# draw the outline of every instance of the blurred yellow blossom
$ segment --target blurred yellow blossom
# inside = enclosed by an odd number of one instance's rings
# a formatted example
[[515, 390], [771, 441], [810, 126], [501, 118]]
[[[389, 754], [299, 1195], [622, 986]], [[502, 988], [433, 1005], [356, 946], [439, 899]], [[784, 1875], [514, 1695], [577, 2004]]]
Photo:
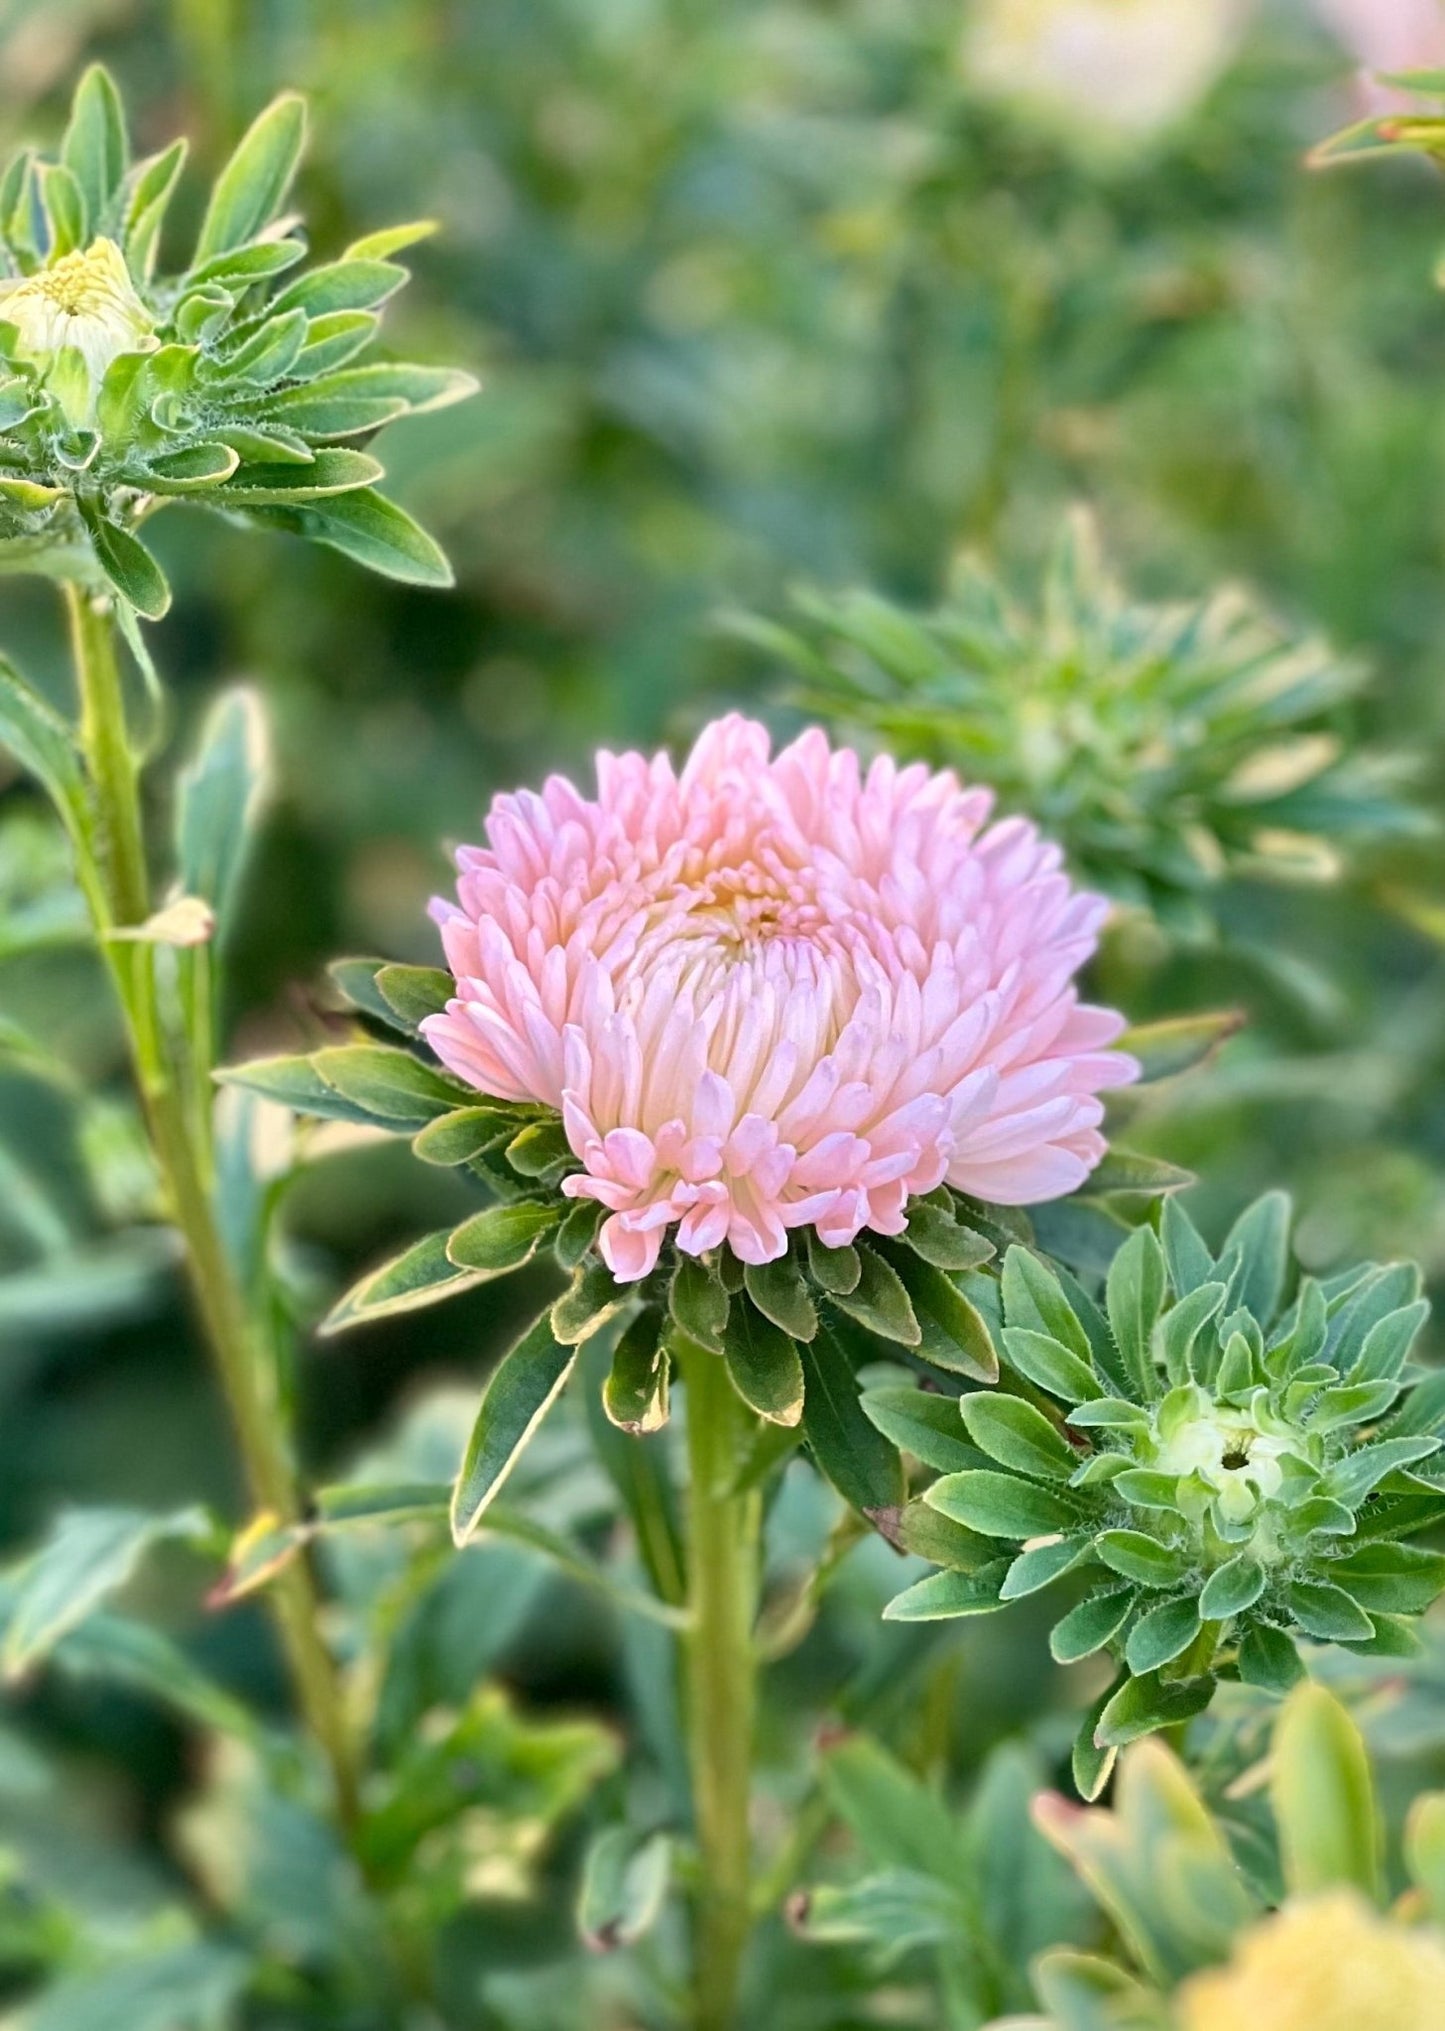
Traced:
[[1179, 1993], [1178, 2031], [1390, 2031], [1445, 2031], [1445, 1942], [1434, 1932], [1407, 1929], [1378, 1915], [1350, 1892], [1338, 1892], [1286, 1907], [1245, 1933], [1229, 1966], [1193, 1977]]

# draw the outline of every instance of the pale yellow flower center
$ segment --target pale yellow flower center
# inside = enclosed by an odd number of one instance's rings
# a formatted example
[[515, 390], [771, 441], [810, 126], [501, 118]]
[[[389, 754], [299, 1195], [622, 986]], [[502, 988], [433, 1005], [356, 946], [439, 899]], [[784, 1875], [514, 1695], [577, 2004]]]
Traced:
[[148, 349], [156, 343], [149, 315], [136, 290], [119, 247], [107, 238], [97, 238], [89, 247], [68, 253], [35, 275], [0, 283], [0, 316], [19, 332], [21, 352], [41, 365], [48, 364], [66, 348], [73, 348], [82, 358], [94, 391], [114, 358], [124, 352]]

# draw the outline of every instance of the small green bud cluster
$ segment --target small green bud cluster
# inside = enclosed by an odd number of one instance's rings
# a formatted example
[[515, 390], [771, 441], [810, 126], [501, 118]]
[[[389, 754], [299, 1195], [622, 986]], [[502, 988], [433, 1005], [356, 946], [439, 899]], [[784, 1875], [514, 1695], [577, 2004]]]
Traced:
[[888, 1611], [897, 1620], [983, 1612], [1075, 1574], [1084, 1591], [1052, 1630], [1052, 1654], [1065, 1664], [1107, 1649], [1119, 1662], [1119, 1677], [1087, 1720], [1079, 1754], [1082, 1781], [1092, 1789], [1112, 1748], [1204, 1708], [1221, 1676], [1284, 1691], [1299, 1675], [1298, 1641], [1333, 1642], [1381, 1655], [1413, 1649], [1411, 1623], [1445, 1587], [1445, 1556], [1402, 1541], [1445, 1518], [1440, 1456], [1445, 1430], [1445, 1376], [1414, 1368], [1410, 1351], [1429, 1312], [1413, 1265], [1365, 1266], [1322, 1280], [1305, 1277], [1287, 1302], [1289, 1202], [1274, 1193], [1247, 1210], [1215, 1257], [1175, 1198], [1165, 1202], [1159, 1229], [1139, 1227], [1114, 1257], [1101, 1310], [1073, 1279], [1019, 1246], [1002, 1263], [1000, 1340], [1011, 1389], [965, 1395], [960, 1410], [972, 1458], [961, 1465], [956, 1439], [917, 1440], [918, 1456], [941, 1470], [923, 1500], [946, 1524], [927, 1541], [941, 1569], [902, 1594]]
[[1342, 848], [1420, 828], [1420, 819], [1401, 795], [1408, 772], [1399, 758], [1343, 748], [1337, 710], [1360, 689], [1363, 673], [1318, 639], [1292, 635], [1236, 589], [1175, 606], [1133, 600], [1108, 570], [1091, 520], [1079, 515], [1064, 526], [1040, 602], [1018, 600], [980, 561], [963, 559], [943, 602], [934, 611], [913, 612], [870, 593], [804, 594], [790, 621], [735, 616], [729, 628], [789, 671], [789, 700], [864, 745], [870, 739], [992, 785], [1006, 808], [1025, 810], [1064, 848], [1080, 877], [1186, 934], [1210, 928], [1210, 891], [1231, 873], [1274, 879], [1320, 879], [1336, 872]]
[[174, 275], [158, 271], [162, 227], [185, 157], [185, 141], [133, 162], [123, 106], [108, 73], [94, 66], [81, 81], [56, 161], [21, 153], [0, 176], [0, 567], [34, 569], [116, 590], [130, 608], [155, 619], [167, 608], [169, 588], [136, 528], [161, 503], [183, 498], [316, 539], [387, 575], [427, 584], [449, 583], [448, 566], [431, 538], [374, 488], [383, 468], [357, 445], [390, 421], [460, 399], [476, 385], [468, 374], [395, 362], [360, 363], [379, 330], [381, 306], [408, 278], [393, 256], [431, 229], [425, 224], [398, 227], [360, 240], [333, 263], [302, 269], [308, 249], [298, 220], [283, 211], [305, 140], [305, 103], [283, 95], [259, 116], [216, 181], [189, 263]]

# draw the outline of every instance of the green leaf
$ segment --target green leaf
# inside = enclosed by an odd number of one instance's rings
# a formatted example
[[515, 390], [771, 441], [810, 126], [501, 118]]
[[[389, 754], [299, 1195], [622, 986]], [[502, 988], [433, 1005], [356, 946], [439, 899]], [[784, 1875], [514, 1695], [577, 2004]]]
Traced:
[[124, 210], [123, 244], [132, 273], [147, 280], [154, 268], [161, 227], [189, 147], [183, 136], [154, 156], [137, 165], [128, 182], [128, 194]]
[[465, 1097], [465, 1090], [404, 1049], [381, 1044], [359, 1044], [326, 1048], [311, 1055], [313, 1068], [328, 1085], [373, 1116], [402, 1128], [423, 1126], [427, 1122], [454, 1109]]
[[322, 513], [322, 508], [312, 504], [324, 502], [327, 512], [355, 493], [364, 495], [382, 472], [377, 462], [368, 455], [344, 448], [329, 448], [319, 451], [309, 464], [241, 465], [233, 477], [206, 495], [207, 504], [223, 508], [281, 508], [301, 514]]
[[798, 1425], [804, 1417], [805, 1378], [796, 1340], [752, 1303], [744, 1302], [733, 1306], [724, 1339], [724, 1357], [732, 1384], [746, 1404], [769, 1422], [790, 1427]]
[[859, 1284], [852, 1292], [834, 1292], [831, 1300], [841, 1311], [871, 1332], [884, 1338], [912, 1347], [919, 1347], [923, 1336], [905, 1287], [896, 1270], [873, 1249], [859, 1242], [855, 1245], [861, 1268]]
[[82, 505], [95, 556], [107, 578], [124, 599], [145, 618], [159, 621], [169, 609], [171, 598], [169, 586], [158, 563], [137, 536], [104, 517], [86, 503]]
[[962, 1399], [962, 1420], [974, 1442], [989, 1457], [1012, 1471], [1044, 1480], [1068, 1481], [1079, 1461], [1071, 1446], [1040, 1411], [1017, 1397], [980, 1392]]
[[888, 1259], [899, 1276], [921, 1330], [919, 1353], [933, 1364], [990, 1384], [998, 1379], [998, 1357], [990, 1330], [982, 1315], [945, 1272], [901, 1247], [884, 1245]]
[[1006, 1361], [1019, 1375], [1069, 1405], [1098, 1399], [1100, 1387], [1099, 1377], [1092, 1368], [1066, 1345], [1046, 1334], [1025, 1328], [1006, 1327], [1002, 1334]]
[[1092, 1540], [1087, 1533], [1038, 1543], [1024, 1550], [1012, 1561], [1001, 1591], [1001, 1598], [1007, 1602], [1024, 1598], [1042, 1590], [1079, 1565], [1092, 1554]]
[[1416, 1798], [1408, 1811], [1404, 1833], [1404, 1853], [1410, 1876], [1421, 1892], [1430, 1918], [1437, 1927], [1445, 1921], [1445, 1793], [1433, 1792]]
[[1297, 1580], [1289, 1585], [1286, 1596], [1290, 1610], [1299, 1627], [1308, 1635], [1320, 1641], [1344, 1642], [1367, 1639], [1375, 1633], [1369, 1617], [1342, 1588], [1324, 1582]]
[[507, 1143], [503, 1155], [508, 1167], [520, 1176], [530, 1179], [543, 1179], [577, 1167], [562, 1121], [559, 1116], [550, 1116], [541, 1120], [529, 1122]]
[[973, 1571], [943, 1570], [927, 1575], [888, 1602], [881, 1613], [885, 1621], [916, 1622], [943, 1620], [992, 1612], [1003, 1605], [999, 1592], [1010, 1565], [1008, 1560], [997, 1560]]
[[1052, 1489], [987, 1469], [966, 1471], [940, 1478], [925, 1491], [925, 1502], [973, 1530], [992, 1537], [1021, 1540], [1071, 1529], [1080, 1520], [1078, 1508]]
[[454, 584], [453, 572], [441, 548], [404, 510], [369, 487], [319, 503], [293, 508], [263, 506], [255, 512], [255, 519], [333, 548], [366, 568], [391, 579], [428, 588], [447, 589]]
[[503, 1358], [487, 1384], [453, 1493], [451, 1519], [453, 1537], [458, 1547], [467, 1543], [482, 1524], [485, 1514], [538, 1426], [564, 1385], [577, 1358], [577, 1349], [560, 1345], [553, 1336], [547, 1316], [540, 1318]]
[[810, 1273], [815, 1284], [829, 1295], [846, 1295], [856, 1290], [862, 1276], [862, 1264], [857, 1249], [850, 1245], [836, 1248], [827, 1247], [819, 1240], [814, 1229], [807, 1229], [806, 1241]]
[[1266, 1326], [1279, 1306], [1289, 1258], [1289, 1232], [1292, 1214], [1290, 1198], [1284, 1192], [1272, 1192], [1255, 1201], [1237, 1220], [1227, 1236], [1220, 1256], [1221, 1264], [1237, 1255], [1239, 1264], [1231, 1283], [1229, 1304], [1247, 1309], [1259, 1323]]
[[264, 711], [258, 694], [247, 687], [224, 692], [204, 721], [195, 755], [177, 778], [176, 846], [179, 881], [186, 893], [204, 898], [215, 910], [218, 926], [224, 930], [269, 781], [269, 742]]
[[817, 1313], [800, 1270], [792, 1260], [785, 1258], [762, 1265], [748, 1264], [744, 1266], [744, 1287], [756, 1310], [793, 1341], [810, 1341], [817, 1332]]
[[977, 1268], [994, 1257], [996, 1252], [992, 1243], [971, 1229], [960, 1224], [953, 1214], [925, 1199], [916, 1199], [909, 1204], [907, 1226], [898, 1241], [930, 1264], [941, 1271], [964, 1271]]
[[557, 1225], [558, 1211], [554, 1205], [526, 1200], [487, 1208], [458, 1227], [449, 1238], [447, 1253], [458, 1268], [501, 1274], [528, 1263], [545, 1236]]
[[1142, 1084], [1175, 1077], [1209, 1060], [1221, 1045], [1241, 1029], [1247, 1018], [1243, 1010], [1233, 1009], [1167, 1019], [1129, 1029], [1119, 1041], [1119, 1047], [1140, 1061]]
[[1053, 1271], [1028, 1249], [1016, 1244], [1006, 1252], [1001, 1280], [1004, 1315], [1009, 1326], [1057, 1341], [1088, 1371], [1094, 1358], [1089, 1337]]
[[279, 211], [286, 198], [306, 140], [306, 103], [297, 95], [287, 93], [274, 100], [253, 122], [215, 183], [193, 259], [195, 267], [254, 238]]
[[1108, 1782], [1117, 1761], [1118, 1748], [1097, 1741], [1097, 1731], [1104, 1713], [1122, 1686], [1132, 1682], [1123, 1677], [1097, 1695], [1082, 1717], [1072, 1746], [1071, 1765], [1075, 1786], [1082, 1798], [1090, 1803], [1098, 1798]]
[[905, 1501], [905, 1480], [899, 1455], [864, 1413], [853, 1368], [831, 1320], [823, 1319], [813, 1342], [800, 1349], [805, 1382], [802, 1429], [817, 1466], [846, 1502], [873, 1521], [887, 1536], [896, 1526], [896, 1513]]
[[448, 1230], [427, 1235], [358, 1281], [332, 1308], [318, 1330], [324, 1336], [335, 1335], [354, 1326], [418, 1309], [473, 1288], [487, 1279], [484, 1273], [459, 1269], [447, 1255]]
[[302, 1114], [374, 1126], [379, 1119], [371, 1112], [349, 1100], [320, 1075], [308, 1055], [289, 1055], [257, 1060], [221, 1070], [215, 1075], [219, 1082], [260, 1094]]
[[1324, 1477], [1323, 1492], [1353, 1509], [1390, 1473], [1428, 1457], [1439, 1449], [1439, 1438], [1407, 1436], [1379, 1441], [1350, 1452], [1332, 1466]]
[[1151, 1229], [1144, 1227], [1136, 1229], [1115, 1256], [1108, 1273], [1106, 1299], [1109, 1322], [1125, 1366], [1147, 1399], [1155, 1390], [1156, 1372], [1151, 1352], [1153, 1329], [1163, 1306], [1166, 1288], [1165, 1260], [1159, 1242]]
[[619, 1339], [603, 1389], [603, 1406], [609, 1421], [623, 1431], [641, 1435], [656, 1431], [666, 1424], [670, 1412], [669, 1395], [670, 1362], [658, 1313], [648, 1309], [632, 1321]]
[[6, 1678], [16, 1678], [43, 1659], [103, 1601], [131, 1579], [146, 1552], [159, 1542], [174, 1539], [195, 1540], [209, 1535], [210, 1525], [203, 1512], [195, 1508], [160, 1516], [125, 1507], [69, 1509], [61, 1514], [44, 1545], [15, 1572], [10, 1584], [10, 1611], [0, 1658]]
[[76, 738], [64, 720], [29, 686], [9, 662], [0, 657], [0, 741], [49, 794], [72, 834], [84, 837], [89, 828], [88, 790]]
[[1140, 1676], [1157, 1670], [1183, 1653], [1193, 1641], [1200, 1629], [1199, 1605], [1192, 1596], [1164, 1602], [1146, 1612], [1130, 1631], [1125, 1650], [1126, 1660], [1131, 1671]]
[[1382, 1543], [1364, 1545], [1328, 1562], [1329, 1579], [1347, 1591], [1363, 1610], [1390, 1614], [1423, 1614], [1445, 1590], [1445, 1554], [1414, 1545]]
[[128, 168], [129, 150], [124, 111], [115, 84], [104, 67], [93, 63], [84, 73], [75, 92], [69, 123], [61, 144], [61, 159], [75, 179], [84, 199], [92, 233], [99, 231], [110, 202]]
[[674, 1322], [689, 1339], [710, 1353], [721, 1356], [730, 1312], [730, 1299], [720, 1280], [707, 1263], [695, 1257], [681, 1255], [669, 1289], [669, 1311]]
[[966, 1528], [917, 1499], [908, 1502], [902, 1513], [897, 1539], [900, 1548], [933, 1564], [961, 1571], [976, 1572], [984, 1566], [999, 1563], [998, 1543]]
[[1101, 1533], [1096, 1541], [1096, 1550], [1105, 1563], [1125, 1578], [1153, 1588], [1168, 1588], [1180, 1583], [1188, 1572], [1188, 1563], [1180, 1552], [1139, 1531], [1114, 1529]]
[[594, 1952], [609, 1952], [633, 1945], [653, 1928], [665, 1904], [672, 1870], [672, 1840], [665, 1831], [641, 1836], [625, 1825], [605, 1829], [591, 1844], [585, 1861], [578, 1907], [578, 1926], [585, 1944]]
[[1101, 1746], [1119, 1748], [1163, 1728], [1178, 1726], [1205, 1710], [1212, 1699], [1215, 1683], [1212, 1675], [1165, 1682], [1152, 1675], [1131, 1677], [1112, 1696], [1101, 1711], [1095, 1730], [1095, 1739]]
[[397, 1020], [409, 1029], [417, 1030], [428, 1017], [443, 1012], [457, 990], [452, 974], [437, 968], [391, 964], [383, 964], [375, 976], [377, 989]]
[[852, 1733], [823, 1754], [819, 1770], [828, 1804], [845, 1823], [871, 1865], [911, 1869], [928, 1878], [957, 1884], [967, 1871], [965, 1830], [948, 1803], [878, 1742], [863, 1733]]
[[230, 445], [219, 441], [192, 445], [173, 453], [155, 455], [148, 458], [144, 468], [144, 482], [148, 491], [165, 494], [184, 495], [215, 487], [230, 478], [240, 463], [239, 453]]
[[84, 247], [89, 236], [89, 227], [84, 196], [78, 180], [64, 164], [39, 164], [42, 202], [50, 230], [50, 256], [52, 260]]
[[1419, 1333], [1430, 1316], [1430, 1302], [1422, 1297], [1410, 1305], [1389, 1313], [1370, 1328], [1359, 1357], [1348, 1378], [1353, 1384], [1399, 1379]]
[[1240, 1677], [1246, 1683], [1276, 1693], [1286, 1693], [1304, 1677], [1304, 1668], [1294, 1644], [1284, 1632], [1267, 1624], [1255, 1623], [1247, 1631], [1240, 1645], [1238, 1659]]
[[1096, 1593], [1081, 1601], [1054, 1626], [1050, 1636], [1050, 1651], [1055, 1661], [1062, 1665], [1073, 1663], [1093, 1654], [1113, 1640], [1127, 1620], [1136, 1597], [1131, 1587], [1123, 1587]]
[[1199, 1286], [1216, 1280], [1216, 1262], [1178, 1198], [1170, 1197], [1164, 1202], [1160, 1223], [1160, 1236], [1171, 1285], [1178, 1299], [1182, 1299]]
[[1314, 1896], [1342, 1886], [1357, 1889], [1373, 1903], [1381, 1891], [1381, 1838], [1366, 1747], [1350, 1715], [1325, 1688], [1305, 1683], [1290, 1694], [1274, 1731], [1270, 1794], [1278, 1830], [1285, 1883], [1292, 1895]]
[[958, 1399], [906, 1386], [884, 1386], [866, 1391], [860, 1400], [868, 1419], [896, 1446], [918, 1459], [924, 1466], [946, 1474], [984, 1466], [987, 1458], [966, 1442]]
[[1200, 1597], [1199, 1612], [1205, 1620], [1224, 1622], [1255, 1604], [1264, 1590], [1266, 1576], [1263, 1566], [1246, 1551], [1237, 1555], [1216, 1569], [1210, 1576]]
[[388, 260], [349, 257], [316, 267], [291, 284], [277, 296], [272, 307], [274, 314], [300, 309], [312, 317], [348, 310], [380, 308], [408, 280], [408, 270]]
[[1087, 1199], [1127, 1198], [1147, 1203], [1184, 1189], [1196, 1182], [1195, 1174], [1159, 1159], [1115, 1145], [1111, 1146], [1080, 1189], [1080, 1196]]
[[25, 2031], [117, 2031], [122, 2024], [126, 2031], [211, 2031], [229, 2020], [254, 1971], [250, 1957], [230, 1945], [196, 1940], [175, 1944], [119, 1948], [106, 1954], [103, 1968], [66, 1974], [47, 1987], [41, 1999], [25, 2012]]
[[631, 1300], [628, 1287], [617, 1283], [604, 1263], [592, 1258], [579, 1265], [568, 1289], [555, 1302], [550, 1317], [552, 1334], [561, 1345], [579, 1346], [603, 1328]]

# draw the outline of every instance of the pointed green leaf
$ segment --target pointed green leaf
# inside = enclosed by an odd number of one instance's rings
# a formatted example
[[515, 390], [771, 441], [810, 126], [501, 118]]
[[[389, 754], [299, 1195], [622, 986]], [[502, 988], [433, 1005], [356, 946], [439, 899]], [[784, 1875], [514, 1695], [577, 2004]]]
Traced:
[[458, 1227], [449, 1238], [447, 1254], [457, 1267], [497, 1274], [516, 1269], [530, 1260], [543, 1239], [558, 1223], [557, 1207], [539, 1202], [520, 1201], [487, 1208]]
[[1131, 1671], [1140, 1676], [1157, 1670], [1182, 1654], [1194, 1640], [1200, 1629], [1199, 1605], [1192, 1596], [1164, 1602], [1146, 1612], [1131, 1630], [1125, 1649], [1126, 1660]]
[[925, 1491], [925, 1502], [973, 1530], [989, 1536], [1021, 1540], [1068, 1530], [1079, 1521], [1079, 1509], [1053, 1489], [990, 1470], [970, 1470], [941, 1478]]
[[1276, 1725], [1273, 1743], [1271, 1790], [1286, 1884], [1295, 1896], [1313, 1896], [1341, 1887], [1355, 1888], [1373, 1902], [1381, 1889], [1381, 1839], [1366, 1748], [1356, 1726], [1340, 1703], [1322, 1687], [1305, 1683], [1292, 1692]]
[[1126, 1621], [1136, 1597], [1131, 1587], [1110, 1589], [1091, 1595], [1071, 1609], [1054, 1627], [1050, 1636], [1050, 1651], [1056, 1662], [1062, 1665], [1077, 1662], [1101, 1649], [1117, 1635]]
[[946, 1474], [987, 1465], [987, 1458], [967, 1442], [958, 1399], [906, 1386], [886, 1386], [868, 1390], [861, 1398], [863, 1410], [870, 1420], [894, 1445], [918, 1459], [925, 1466]]
[[1044, 1480], [1068, 1481], [1079, 1461], [1071, 1446], [1040, 1411], [1017, 1397], [981, 1392], [962, 1399], [962, 1420], [975, 1444], [993, 1460], [1017, 1473]]
[[424, 1237], [355, 1284], [332, 1308], [318, 1330], [325, 1336], [335, 1335], [353, 1326], [417, 1309], [472, 1288], [486, 1280], [483, 1273], [458, 1269], [447, 1254], [448, 1232], [444, 1230]]
[[800, 1350], [805, 1380], [802, 1429], [817, 1466], [847, 1502], [887, 1533], [896, 1527], [896, 1514], [905, 1499], [905, 1481], [900, 1456], [862, 1410], [855, 1372], [831, 1319], [822, 1319], [816, 1338]]
[[786, 1257], [766, 1264], [744, 1266], [744, 1287], [756, 1310], [792, 1340], [809, 1341], [817, 1332], [817, 1313], [800, 1270], [794, 1262]]
[[576, 1348], [560, 1346], [552, 1335], [547, 1317], [540, 1319], [504, 1357], [487, 1384], [452, 1496], [451, 1521], [454, 1540], [459, 1546], [466, 1544], [483, 1522], [486, 1513], [527, 1444], [564, 1385], [578, 1356]]
[[780, 1326], [749, 1302], [733, 1305], [724, 1337], [724, 1357], [732, 1384], [747, 1405], [770, 1422], [789, 1427], [798, 1425], [804, 1416], [804, 1374], [797, 1343]]
[[923, 1336], [904, 1285], [895, 1269], [873, 1249], [859, 1242], [856, 1247], [861, 1267], [860, 1279], [855, 1291], [833, 1293], [832, 1301], [838, 1308], [867, 1329], [883, 1338], [912, 1347], [919, 1346]]
[[885, 1621], [910, 1622], [943, 1620], [992, 1612], [1001, 1606], [1000, 1589], [1009, 1562], [1000, 1560], [975, 1571], [942, 1570], [926, 1576], [889, 1601], [882, 1612]]
[[288, 194], [306, 139], [306, 103], [296, 94], [284, 94], [273, 101], [254, 121], [215, 183], [194, 256], [195, 267], [254, 238], [278, 213]]
[[1095, 1740], [1102, 1746], [1120, 1748], [1162, 1728], [1178, 1726], [1205, 1710], [1213, 1695], [1215, 1680], [1210, 1676], [1164, 1681], [1153, 1675], [1129, 1678], [1104, 1706], [1095, 1729]]

